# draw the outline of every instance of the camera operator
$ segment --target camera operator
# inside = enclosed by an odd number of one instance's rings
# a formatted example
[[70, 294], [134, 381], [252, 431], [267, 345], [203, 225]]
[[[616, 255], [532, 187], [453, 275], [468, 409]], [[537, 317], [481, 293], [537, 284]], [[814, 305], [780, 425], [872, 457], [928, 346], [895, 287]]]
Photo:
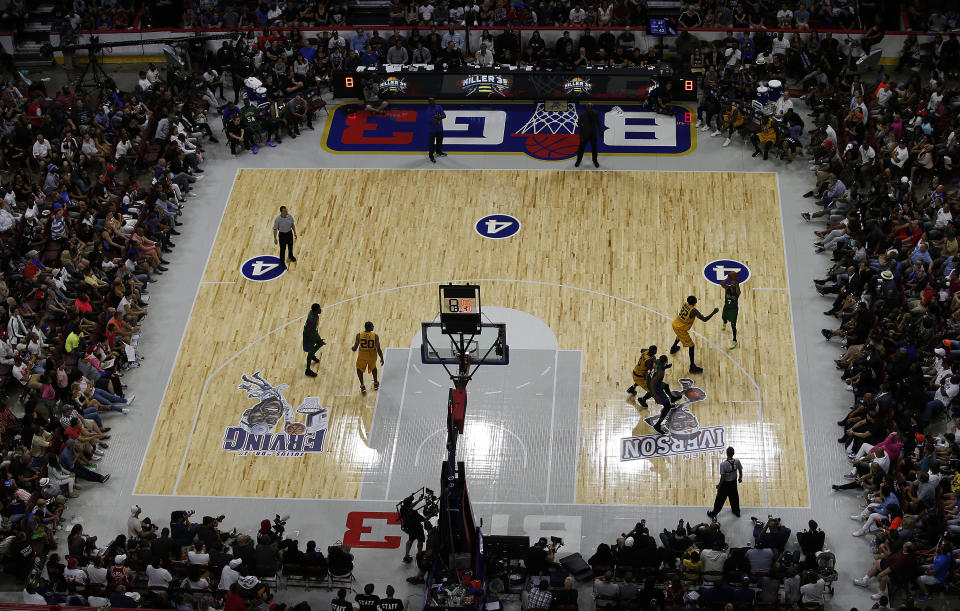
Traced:
[[130, 515], [127, 526], [128, 532], [128, 540], [133, 541], [137, 539], [149, 539], [156, 538], [157, 527], [148, 519], [141, 521], [139, 517], [142, 510], [137, 504], [130, 507]]
[[427, 520], [417, 512], [414, 506], [413, 496], [411, 495], [403, 500], [398, 511], [398, 515], [400, 520], [401, 530], [409, 536], [405, 546], [403, 562], [408, 563], [413, 562], [409, 552], [415, 540], [417, 544], [417, 555], [422, 552], [425, 539], [424, 524]]
[[198, 530], [198, 526], [190, 522], [189, 517], [193, 515], [194, 511], [190, 511], [176, 510], [171, 513], [171, 539], [177, 544], [181, 546], [189, 546], [193, 541]]
[[204, 516], [201, 524], [197, 531], [197, 537], [202, 542], [210, 549], [218, 542], [226, 540], [229, 536], [221, 533], [218, 529], [220, 522], [226, 517], [222, 515], [217, 517]]
[[774, 518], [768, 515], [768, 519], [765, 524], [755, 518], [751, 518], [754, 524], [753, 534], [757, 547], [762, 547], [775, 549], [778, 553], [782, 552], [789, 539], [791, 532], [789, 528], [782, 526], [780, 518]]
[[655, 568], [659, 566], [660, 560], [660, 555], [656, 541], [649, 533], [649, 531], [645, 524], [645, 520], [640, 520], [629, 533], [622, 533], [625, 542], [629, 538], [634, 538], [634, 543], [632, 547], [635, 560], [634, 565], [640, 567]]
[[416, 554], [418, 573], [416, 576], [407, 578], [407, 581], [412, 584], [420, 584], [424, 583], [424, 577], [431, 567], [440, 550], [440, 545], [439, 528], [428, 522], [426, 523], [427, 533], [424, 552]]
[[271, 521], [268, 519], [263, 519], [260, 524], [260, 529], [257, 534], [257, 545], [277, 545], [278, 541], [272, 529]]
[[558, 540], [549, 543], [545, 537], [541, 537], [536, 544], [529, 548], [525, 560], [525, 566], [529, 575], [542, 575], [549, 570], [554, 563], [554, 556], [558, 545], [562, 545], [562, 541]]

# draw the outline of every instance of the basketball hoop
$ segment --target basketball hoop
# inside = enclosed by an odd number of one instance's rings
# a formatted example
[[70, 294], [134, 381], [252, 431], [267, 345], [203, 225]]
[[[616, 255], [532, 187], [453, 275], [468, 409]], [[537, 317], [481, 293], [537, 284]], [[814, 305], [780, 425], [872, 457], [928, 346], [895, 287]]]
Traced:
[[575, 104], [567, 102], [551, 102], [551, 109], [546, 108], [546, 103], [538, 102], [534, 113], [531, 117], [518, 131], [517, 135], [534, 134], [576, 134], [578, 115]]
[[[515, 135], [526, 137], [526, 147], [528, 154], [540, 159], [560, 159], [567, 158], [576, 153], [579, 143], [579, 138], [577, 134], [578, 115], [575, 104], [567, 102], [538, 102], [534, 113]], [[550, 110], [557, 107], [562, 110]], [[548, 109], [547, 104], [552, 105]]]

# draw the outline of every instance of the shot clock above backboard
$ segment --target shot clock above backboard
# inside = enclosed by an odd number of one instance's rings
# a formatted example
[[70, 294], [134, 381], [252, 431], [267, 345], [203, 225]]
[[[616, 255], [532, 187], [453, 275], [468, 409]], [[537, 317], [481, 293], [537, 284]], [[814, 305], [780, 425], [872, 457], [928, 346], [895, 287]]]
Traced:
[[478, 285], [467, 284], [461, 285], [448, 284], [439, 286], [440, 314], [441, 326], [443, 333], [478, 333], [480, 326], [481, 315], [480, 302], [480, 289]]

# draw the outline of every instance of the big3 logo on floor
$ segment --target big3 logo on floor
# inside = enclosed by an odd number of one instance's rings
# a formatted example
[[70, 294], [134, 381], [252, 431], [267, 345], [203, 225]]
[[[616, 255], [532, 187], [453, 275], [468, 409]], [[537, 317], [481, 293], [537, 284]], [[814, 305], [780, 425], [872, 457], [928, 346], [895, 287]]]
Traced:
[[[464, 103], [442, 103], [446, 117], [443, 121], [445, 152], [515, 154], [524, 154], [537, 159], [559, 161], [576, 156], [579, 140], [577, 121], [584, 106], [572, 103], [561, 103], [557, 109], [534, 102]], [[427, 153], [431, 113], [426, 103], [392, 103], [383, 114], [370, 113], [353, 104], [344, 104], [330, 112], [324, 142], [326, 151], [338, 153]], [[675, 116], [653, 113], [638, 105], [598, 104], [594, 106], [601, 119], [599, 145], [600, 155], [682, 155], [692, 150], [695, 135], [691, 125], [691, 112], [684, 107], [674, 106]]]

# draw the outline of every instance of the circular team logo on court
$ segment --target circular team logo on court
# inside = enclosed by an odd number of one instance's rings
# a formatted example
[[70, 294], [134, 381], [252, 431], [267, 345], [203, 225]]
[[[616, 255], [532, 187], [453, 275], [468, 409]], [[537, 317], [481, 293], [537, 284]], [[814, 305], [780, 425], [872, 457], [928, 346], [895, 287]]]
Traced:
[[491, 239], [503, 239], [508, 238], [518, 233], [521, 228], [521, 224], [519, 220], [513, 216], [502, 214], [495, 214], [482, 217], [475, 225], [475, 230], [480, 236]]
[[744, 264], [738, 261], [732, 260], [717, 260], [709, 263], [703, 268], [703, 274], [706, 280], [716, 285], [720, 285], [730, 271], [736, 272], [740, 284], [746, 283], [751, 274], [749, 268]]
[[247, 260], [242, 265], [240, 270], [242, 274], [246, 279], [254, 281], [261, 282], [273, 280], [279, 277], [286, 271], [279, 257], [272, 255], [260, 255]]

